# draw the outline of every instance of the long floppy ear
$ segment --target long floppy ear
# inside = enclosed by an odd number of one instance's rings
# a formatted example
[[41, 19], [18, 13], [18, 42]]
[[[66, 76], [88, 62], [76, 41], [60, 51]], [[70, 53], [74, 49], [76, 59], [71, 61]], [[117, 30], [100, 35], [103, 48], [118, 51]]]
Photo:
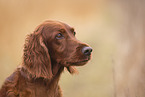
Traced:
[[51, 62], [47, 47], [45, 45], [43, 41], [43, 38], [41, 34], [42, 34], [43, 29], [42, 25], [41, 27], [37, 28], [34, 33], [30, 34], [26, 39], [24, 47], [23, 63], [23, 64], [25, 68], [30, 73], [32, 77], [39, 78], [41, 77], [47, 79], [51, 79], [53, 75], [52, 73], [51, 66]]

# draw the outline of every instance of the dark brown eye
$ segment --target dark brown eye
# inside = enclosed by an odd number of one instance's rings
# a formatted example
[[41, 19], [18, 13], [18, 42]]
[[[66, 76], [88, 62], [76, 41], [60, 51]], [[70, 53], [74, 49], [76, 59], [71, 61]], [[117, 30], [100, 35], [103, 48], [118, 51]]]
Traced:
[[59, 32], [56, 36], [56, 39], [63, 39], [64, 37], [64, 35], [60, 33]]

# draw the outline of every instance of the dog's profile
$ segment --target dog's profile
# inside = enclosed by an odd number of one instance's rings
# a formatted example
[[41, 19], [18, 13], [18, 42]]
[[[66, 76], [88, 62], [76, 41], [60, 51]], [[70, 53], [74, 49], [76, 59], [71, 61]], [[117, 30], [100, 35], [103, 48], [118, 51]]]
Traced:
[[74, 28], [73, 28], [66, 24], [58, 21], [54, 21], [48, 20], [39, 25], [34, 31], [34, 32], [27, 36], [24, 46], [24, 50], [22, 63], [14, 72], [14, 73], [9, 76], [5, 81], [0, 90], [0, 97], [62, 97], [61, 89], [60, 88], [58, 84], [59, 79], [61, 74], [64, 70], [64, 68], [68, 68], [66, 69], [72, 74], [76, 72], [76, 70], [74, 66], [80, 66], [85, 64], [89, 61], [91, 56], [92, 48], [90, 47], [86, 44], [79, 41], [75, 38], [75, 34]]

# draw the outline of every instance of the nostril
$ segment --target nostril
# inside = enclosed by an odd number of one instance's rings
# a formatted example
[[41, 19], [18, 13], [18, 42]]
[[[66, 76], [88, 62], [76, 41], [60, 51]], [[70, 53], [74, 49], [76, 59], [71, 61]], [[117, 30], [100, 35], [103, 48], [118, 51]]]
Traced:
[[90, 55], [92, 51], [92, 48], [90, 47], [83, 47], [82, 49], [82, 53], [85, 55]]

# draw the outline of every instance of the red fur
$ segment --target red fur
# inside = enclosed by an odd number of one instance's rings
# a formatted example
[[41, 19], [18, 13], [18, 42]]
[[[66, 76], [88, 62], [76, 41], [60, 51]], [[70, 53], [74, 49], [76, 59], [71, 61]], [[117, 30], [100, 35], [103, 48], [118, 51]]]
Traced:
[[[55, 21], [45, 21], [45, 22], [38, 26], [33, 33], [27, 36], [24, 46], [24, 50], [23, 59], [22, 65], [17, 68], [12, 75], [9, 76], [5, 81], [0, 90], [0, 97], [62, 97], [61, 89], [60, 88], [58, 84], [58, 83], [60, 76], [64, 69], [65, 66], [71, 74], [75, 73], [77, 71], [76, 70], [74, 66], [87, 64], [85, 63], [87, 62], [83, 62], [83, 60], [89, 60], [91, 56], [85, 56], [81, 51], [82, 48], [87, 45], [77, 40], [73, 34], [74, 31], [72, 30], [73, 28], [61, 22]], [[64, 37], [62, 38], [64, 39], [57, 39], [56, 36], [58, 33], [62, 33]]]

